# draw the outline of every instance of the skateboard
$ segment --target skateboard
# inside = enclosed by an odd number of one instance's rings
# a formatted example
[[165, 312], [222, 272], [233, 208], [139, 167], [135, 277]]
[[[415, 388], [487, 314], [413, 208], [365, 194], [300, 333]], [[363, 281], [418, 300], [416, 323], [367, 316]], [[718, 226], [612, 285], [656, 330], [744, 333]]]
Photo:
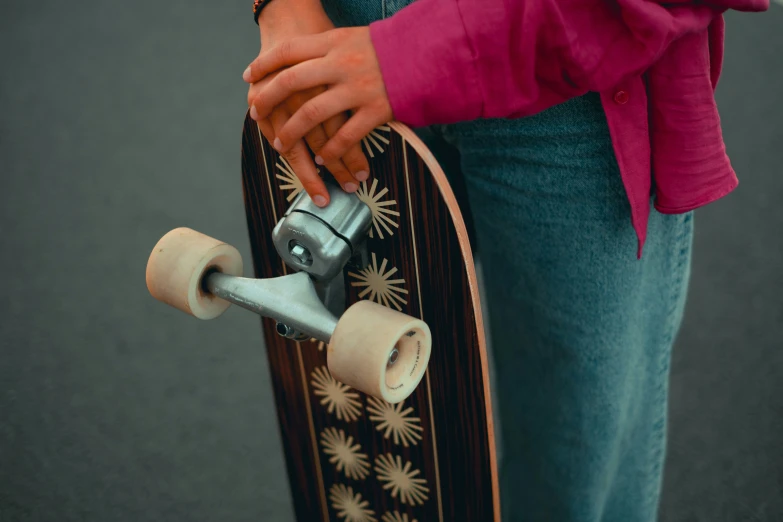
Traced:
[[255, 278], [243, 277], [243, 261], [235, 248], [185, 227], [170, 231], [154, 247], [147, 266], [147, 286], [153, 297], [202, 319], [216, 318], [232, 303], [259, 314], [269, 363], [295, 513], [299, 522], [405, 522], [500, 521], [500, 511], [488, 365], [477, 281], [468, 234], [458, 203], [444, 173], [432, 153], [411, 129], [395, 121], [378, 127], [362, 141], [372, 175], [355, 194], [345, 194], [321, 168], [332, 200], [323, 210], [313, 204], [288, 163], [261, 135], [255, 122], [246, 115], [242, 139], [242, 184]]

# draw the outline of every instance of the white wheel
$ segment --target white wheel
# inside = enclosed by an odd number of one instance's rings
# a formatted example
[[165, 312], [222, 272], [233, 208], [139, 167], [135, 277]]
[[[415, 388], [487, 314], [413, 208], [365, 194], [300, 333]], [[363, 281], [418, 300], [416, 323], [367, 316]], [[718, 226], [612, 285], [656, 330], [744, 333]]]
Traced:
[[243, 263], [240, 254], [234, 247], [188, 228], [177, 228], [164, 235], [155, 246], [149, 258], [146, 271], [146, 281], [149, 292], [157, 299], [176, 308], [201, 319], [211, 319], [221, 315], [231, 304], [206, 292], [203, 278], [208, 272], [216, 271], [230, 275], [241, 276], [243, 272]]
[[327, 363], [330, 372], [335, 379], [360, 391], [393, 404], [403, 401], [413, 392], [423, 378], [431, 352], [431, 333], [428, 326], [422, 321], [367, 300], [356, 303], [347, 309], [338, 322], [329, 344], [327, 354]]

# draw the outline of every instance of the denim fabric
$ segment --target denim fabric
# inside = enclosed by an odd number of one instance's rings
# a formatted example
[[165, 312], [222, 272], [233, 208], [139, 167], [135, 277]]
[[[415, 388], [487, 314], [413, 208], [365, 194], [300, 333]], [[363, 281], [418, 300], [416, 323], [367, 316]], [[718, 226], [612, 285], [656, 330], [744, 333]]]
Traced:
[[501, 470], [501, 499], [505, 521], [655, 522], [659, 497], [666, 437], [667, 393], [671, 347], [682, 318], [689, 276], [692, 238], [692, 214], [666, 216], [652, 211], [644, 257], [636, 260], [636, 237], [630, 222], [630, 212], [598, 95], [590, 94], [526, 119], [465, 122], [440, 128], [445, 138], [459, 150], [484, 273], [493, 354], [497, 373], [495, 381], [503, 443]]
[[[652, 211], [643, 259], [636, 260], [637, 241], [630, 220], [630, 211], [598, 94], [585, 95], [528, 118], [513, 120], [480, 120], [430, 128], [430, 132], [460, 152], [461, 172], [449, 172], [464, 177], [484, 274], [484, 299], [488, 307], [490, 336], [496, 371], [494, 382], [504, 451], [500, 466], [504, 522], [652, 522], [656, 520], [666, 441], [667, 396], [671, 348], [682, 319], [689, 277], [693, 228], [692, 214], [665, 215]], [[338, 25], [368, 24], [368, 18], [388, 16], [411, 1], [326, 0], [327, 11]]]

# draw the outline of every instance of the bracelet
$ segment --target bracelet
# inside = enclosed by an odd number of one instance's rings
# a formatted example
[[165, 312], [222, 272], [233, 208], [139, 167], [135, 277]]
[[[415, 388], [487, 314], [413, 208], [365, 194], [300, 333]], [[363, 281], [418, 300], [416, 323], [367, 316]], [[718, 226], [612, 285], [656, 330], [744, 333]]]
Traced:
[[263, 8], [270, 3], [271, 0], [254, 0], [253, 7], [254, 21], [258, 26], [258, 18]]

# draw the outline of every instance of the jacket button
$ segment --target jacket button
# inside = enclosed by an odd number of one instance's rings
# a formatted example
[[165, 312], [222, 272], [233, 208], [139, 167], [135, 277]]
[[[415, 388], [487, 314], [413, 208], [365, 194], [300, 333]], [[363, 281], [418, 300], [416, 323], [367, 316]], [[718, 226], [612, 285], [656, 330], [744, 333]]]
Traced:
[[618, 90], [614, 95], [614, 100], [616, 104], [622, 105], [627, 103], [629, 99], [629, 96], [627, 92], [622, 90]]

